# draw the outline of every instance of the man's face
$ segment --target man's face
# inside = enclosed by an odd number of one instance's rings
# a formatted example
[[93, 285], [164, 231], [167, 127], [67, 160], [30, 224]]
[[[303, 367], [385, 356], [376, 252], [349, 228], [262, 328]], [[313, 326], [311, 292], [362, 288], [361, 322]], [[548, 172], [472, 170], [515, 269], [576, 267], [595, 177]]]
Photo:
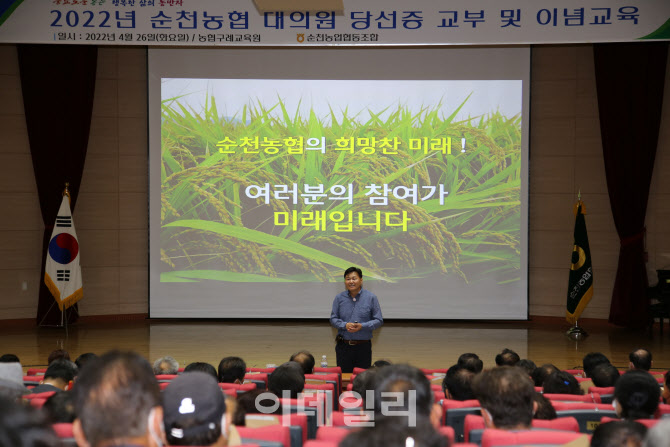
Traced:
[[351, 296], [355, 296], [360, 290], [362, 286], [362, 279], [357, 272], [352, 272], [345, 276], [345, 287], [349, 292]]

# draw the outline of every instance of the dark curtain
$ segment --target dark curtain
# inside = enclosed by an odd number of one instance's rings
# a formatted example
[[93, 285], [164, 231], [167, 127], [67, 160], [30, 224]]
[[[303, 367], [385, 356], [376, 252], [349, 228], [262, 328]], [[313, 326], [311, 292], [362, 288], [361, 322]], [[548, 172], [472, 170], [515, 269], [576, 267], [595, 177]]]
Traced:
[[[43, 238], [42, 266], [37, 314], [37, 324], [56, 325], [61, 323], [61, 313], [52, 296], [44, 283], [44, 268], [49, 239], [53, 230], [54, 221], [61, 202], [61, 195], [66, 182], [70, 183], [71, 206], [74, 211], [81, 181], [89, 136], [97, 66], [97, 46], [33, 45], [18, 45], [19, 63], [24, 105], [30, 146], [42, 217], [45, 227]], [[72, 306], [67, 312], [68, 322], [73, 323], [77, 318], [76, 307]]]
[[645, 221], [650, 185], [654, 164], [661, 116], [668, 43], [623, 43], [594, 45], [594, 57], [601, 132], [607, 183], [611, 208], [620, 243], [618, 266], [611, 302], [609, 321], [617, 325], [635, 328], [645, 327], [648, 322], [648, 303], [646, 295], [648, 284], [644, 255]]

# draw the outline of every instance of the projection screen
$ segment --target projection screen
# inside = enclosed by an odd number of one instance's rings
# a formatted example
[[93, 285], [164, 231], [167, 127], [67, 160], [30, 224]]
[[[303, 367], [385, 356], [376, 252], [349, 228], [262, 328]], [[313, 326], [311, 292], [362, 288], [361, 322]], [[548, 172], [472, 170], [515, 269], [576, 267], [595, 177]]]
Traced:
[[378, 295], [385, 319], [527, 319], [529, 48], [299, 48], [277, 49], [149, 49], [149, 98], [150, 318], [328, 318], [334, 296], [344, 289], [342, 274], [348, 266], [359, 266], [363, 271], [363, 287]]

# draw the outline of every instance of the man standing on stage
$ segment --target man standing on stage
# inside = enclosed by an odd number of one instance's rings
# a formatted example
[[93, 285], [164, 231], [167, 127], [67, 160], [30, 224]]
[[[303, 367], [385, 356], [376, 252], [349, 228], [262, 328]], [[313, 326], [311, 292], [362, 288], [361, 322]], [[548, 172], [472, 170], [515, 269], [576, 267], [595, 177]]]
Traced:
[[356, 267], [350, 267], [344, 273], [346, 291], [339, 293], [334, 299], [330, 321], [332, 326], [338, 329], [336, 352], [337, 365], [341, 367], [343, 373], [351, 373], [354, 367], [367, 368], [371, 367], [371, 346], [372, 332], [383, 325], [383, 319], [380, 306], [377, 297], [369, 291], [362, 288], [362, 270]]

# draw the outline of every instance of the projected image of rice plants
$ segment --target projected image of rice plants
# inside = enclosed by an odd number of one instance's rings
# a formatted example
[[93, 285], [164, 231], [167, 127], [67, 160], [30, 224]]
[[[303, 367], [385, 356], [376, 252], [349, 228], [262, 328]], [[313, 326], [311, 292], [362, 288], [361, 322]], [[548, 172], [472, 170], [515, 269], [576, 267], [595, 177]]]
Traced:
[[[243, 282], [282, 282], [341, 281], [341, 272], [352, 264], [362, 267], [367, 279], [393, 282], [411, 278], [441, 277], [463, 283], [494, 277], [500, 283], [519, 280], [521, 115], [505, 116], [495, 110], [465, 119], [454, 119], [465, 103], [430, 105], [414, 111], [403, 105], [362, 110], [332, 110], [325, 117], [304, 104], [290, 110], [280, 96], [271, 104], [249, 100], [248, 104], [224, 115], [220, 113], [214, 96], [209, 96], [202, 111], [197, 112], [179, 97], [162, 100], [161, 231], [162, 282], [184, 282], [208, 280]], [[325, 141], [325, 149], [289, 153], [284, 142], [299, 138]], [[382, 200], [383, 195], [369, 194], [369, 185], [388, 186], [387, 205], [370, 204], [371, 198]], [[396, 198], [391, 192], [403, 185], [405, 193], [416, 185], [417, 197]], [[305, 200], [305, 184], [322, 189], [325, 195]], [[441, 140], [442, 150], [425, 150], [417, 144]], [[364, 150], [357, 142], [371, 142], [374, 137], [375, 147]], [[352, 137], [355, 147], [353, 153], [343, 149]], [[351, 205], [345, 196], [341, 188], [352, 190]], [[299, 192], [294, 200], [290, 190], [295, 183]], [[277, 184], [287, 189], [276, 198]], [[270, 196], [259, 192], [268, 183]], [[446, 105], [452, 112], [446, 115], [439, 111]], [[278, 151], [269, 144], [278, 141]], [[443, 145], [450, 140], [451, 152]]]

